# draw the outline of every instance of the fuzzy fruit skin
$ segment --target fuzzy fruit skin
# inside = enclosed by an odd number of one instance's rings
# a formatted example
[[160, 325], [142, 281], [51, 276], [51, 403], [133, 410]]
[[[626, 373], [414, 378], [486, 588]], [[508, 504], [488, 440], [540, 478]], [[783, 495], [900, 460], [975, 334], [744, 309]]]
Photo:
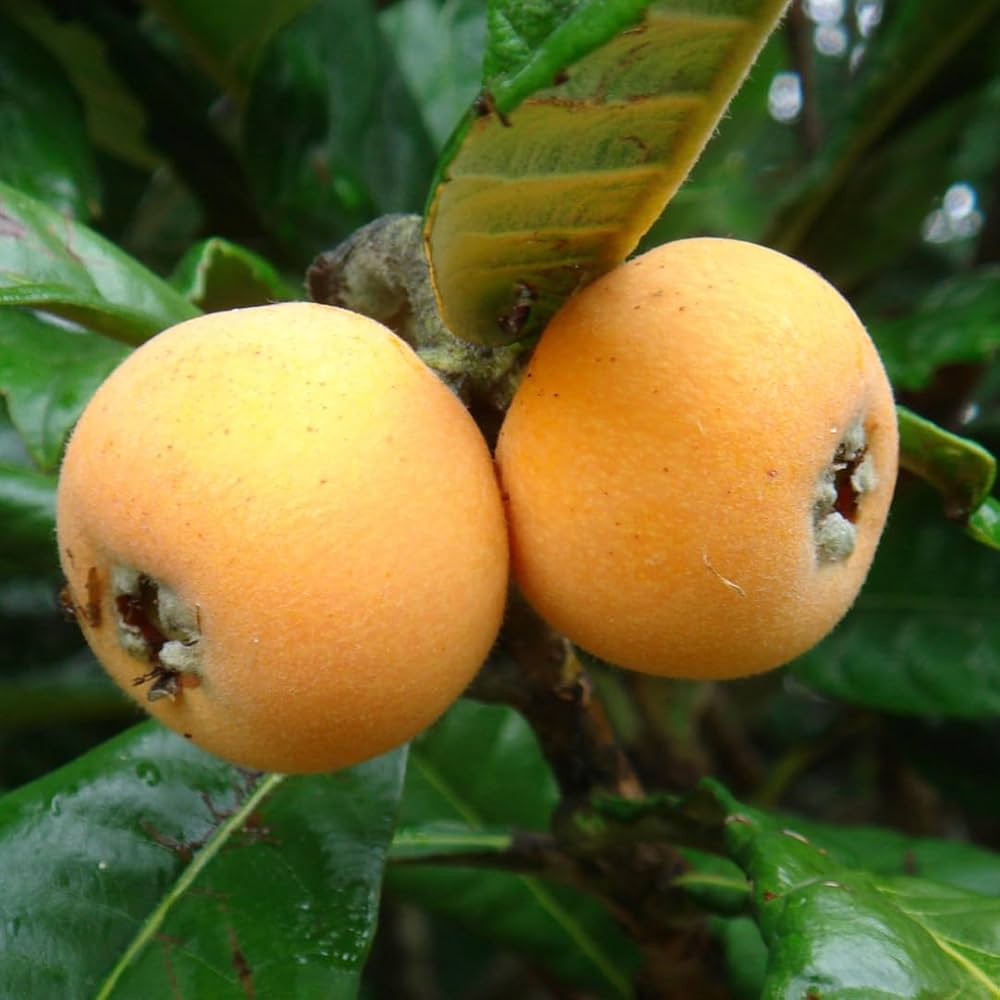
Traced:
[[[775, 251], [739, 241], [698, 237], [662, 246], [604, 275], [569, 301], [545, 329], [503, 425], [496, 451], [510, 524], [513, 574], [535, 610], [577, 644], [609, 662], [642, 672], [687, 678], [728, 678], [759, 672], [787, 662], [815, 645], [848, 610], [865, 578], [888, 512], [896, 476], [898, 443], [892, 391], [873, 343], [850, 307], [834, 288], [807, 267]], [[847, 427], [861, 418], [877, 482], [858, 502], [856, 548], [844, 562], [818, 560], [812, 518], [817, 485]]]
[[[134, 352], [99, 389], [72, 434], [61, 472], [57, 514], [59, 553], [79, 619], [91, 648], [117, 682], [162, 722], [217, 755], [247, 767], [293, 773], [316, 772], [350, 765], [399, 745], [431, 723], [462, 692], [493, 644], [502, 618], [508, 575], [507, 534], [493, 465], [487, 446], [466, 410], [404, 342], [373, 320], [333, 307], [296, 303], [210, 314], [169, 329]], [[146, 701], [148, 685], [132, 686], [149, 665], [125, 652], [117, 638], [109, 582], [114, 564], [124, 564], [166, 584], [198, 612], [203, 677], [197, 686], [184, 686], [174, 700]]]

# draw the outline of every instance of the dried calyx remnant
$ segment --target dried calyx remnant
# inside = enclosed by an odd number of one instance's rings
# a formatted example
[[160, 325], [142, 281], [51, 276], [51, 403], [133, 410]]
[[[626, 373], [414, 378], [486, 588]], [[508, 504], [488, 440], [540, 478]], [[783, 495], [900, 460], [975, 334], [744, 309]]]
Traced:
[[197, 609], [184, 602], [171, 588], [132, 568], [117, 565], [112, 571], [111, 584], [119, 643], [131, 655], [151, 665], [151, 669], [133, 680], [136, 685], [151, 682], [147, 695], [148, 700], [175, 699], [182, 687], [199, 678], [200, 632]]
[[814, 538], [818, 560], [822, 563], [840, 562], [847, 559], [854, 550], [856, 539], [856, 521], [861, 497], [875, 488], [877, 480], [873, 459], [868, 451], [866, 434], [863, 421], [859, 417], [848, 427], [837, 448], [832, 461], [824, 470], [817, 485], [813, 509]]

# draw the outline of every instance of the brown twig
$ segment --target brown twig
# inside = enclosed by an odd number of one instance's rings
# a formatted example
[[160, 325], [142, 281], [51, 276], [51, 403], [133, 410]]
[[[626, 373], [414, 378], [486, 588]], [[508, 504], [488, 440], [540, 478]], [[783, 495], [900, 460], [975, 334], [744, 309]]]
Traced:
[[515, 591], [511, 596], [500, 648], [466, 693], [483, 702], [506, 704], [520, 712], [532, 727], [559, 786], [565, 803], [576, 803], [598, 788], [630, 799], [643, 795], [641, 784], [614, 737], [602, 704], [593, 695], [591, 681], [566, 640], [547, 626]]

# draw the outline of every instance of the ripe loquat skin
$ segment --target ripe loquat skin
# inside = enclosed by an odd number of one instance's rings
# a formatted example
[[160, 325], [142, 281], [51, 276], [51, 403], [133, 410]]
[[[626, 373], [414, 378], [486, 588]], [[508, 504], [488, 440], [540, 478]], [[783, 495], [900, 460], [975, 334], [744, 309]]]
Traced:
[[378, 323], [338, 308], [296, 302], [210, 314], [172, 327], [137, 350], [100, 386], [68, 443], [58, 491], [58, 543], [68, 593], [90, 646], [112, 676], [157, 718], [207, 750], [245, 767], [294, 773], [323, 771], [353, 764], [399, 745], [431, 723], [460, 694], [489, 652], [501, 622], [508, 578], [507, 533], [489, 449], [463, 406], [404, 342]]
[[891, 389], [874, 345], [852, 309], [834, 288], [806, 266], [770, 249], [734, 240], [698, 238], [664, 245], [604, 275], [569, 301], [544, 331], [502, 426], [497, 453], [510, 526], [514, 577], [538, 612], [571, 640], [602, 659], [640, 672], [687, 678], [733, 678], [784, 664], [819, 642], [848, 610], [864, 581], [886, 519], [897, 471], [897, 425]]

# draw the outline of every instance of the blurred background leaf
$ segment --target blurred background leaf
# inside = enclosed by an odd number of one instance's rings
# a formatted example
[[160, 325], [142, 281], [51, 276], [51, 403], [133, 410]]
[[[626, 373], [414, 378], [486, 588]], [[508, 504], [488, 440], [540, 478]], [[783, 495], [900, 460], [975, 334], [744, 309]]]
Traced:
[[248, 97], [241, 138], [244, 161], [262, 211], [284, 247], [301, 266], [378, 214], [421, 209], [434, 165], [434, 150], [418, 107], [380, 29], [375, 10], [367, 0], [320, 0], [280, 31], [262, 54]]
[[[60, 941], [73, 939], [103, 975], [185, 870], [184, 845], [216, 834], [241, 798], [243, 777], [149, 726], [115, 737], [139, 715], [108, 681], [61, 610], [53, 528], [56, 467], [68, 427], [104, 374], [132, 344], [196, 312], [303, 296], [303, 265], [379, 212], [425, 205], [435, 161], [481, 89], [487, 28], [518, 27], [487, 61], [487, 76], [500, 83], [506, 67], [546, 68], [538, 43], [561, 17], [594, 4], [487, 4], [485, 0], [288, 0], [229, 3], [7, 0], [0, 18], [0, 295], [0, 503], [0, 790], [20, 789], [0, 800], [1, 867], [15, 866], [8, 908], [51, 896], [53, 908], [0, 920], [4, 955], [30, 954], [16, 975], [42, 973]], [[905, 475], [870, 582], [850, 615], [824, 644], [789, 669], [727, 685], [679, 683], [595, 667], [593, 696], [604, 704], [645, 788], [684, 792], [706, 773], [720, 776], [750, 807], [771, 868], [796, 862], [779, 829], [791, 828], [827, 850], [821, 877], [844, 870], [867, 902], [897, 877], [998, 894], [996, 853], [1000, 845], [1000, 672], [996, 618], [1000, 505], [991, 492], [992, 456], [1000, 446], [1000, 366], [996, 366], [1000, 233], [1000, 0], [794, 1], [690, 175], [642, 245], [698, 234], [744, 237], [789, 249], [842, 287], [874, 334], [909, 417], [906, 457], [946, 498]], [[168, 969], [213, 996], [246, 995], [248, 967], [259, 995], [295, 984], [327, 994], [434, 998], [627, 996], [642, 956], [601, 904], [573, 889], [503, 872], [417, 864], [412, 856], [445, 845], [498, 852], [523, 830], [545, 833], [558, 798], [528, 727], [510, 712], [460, 705], [415, 746], [402, 804], [393, 866], [374, 958], [361, 978], [399, 769], [281, 783], [265, 801], [254, 837], [229, 840], [174, 911], [171, 925], [119, 987], [151, 996], [148, 968]], [[827, 955], [872, 916], [863, 906], [838, 925], [816, 894], [817, 921], [767, 948], [752, 918], [734, 915], [748, 883], [724, 858], [691, 855], [685, 894], [704, 930], [698, 956], [722, 996], [755, 997]], [[103, 938], [54, 883], [78, 887], [77, 907], [112, 900], [95, 918], [119, 929]], [[209, 925], [195, 970], [172, 936]], [[563, 156], [567, 137], [543, 132], [538, 147]], [[915, 921], [898, 906], [884, 925], [892, 934]], [[686, 9], [719, 14], [714, 0], [686, 0]], [[97, 867], [104, 849], [129, 870]], [[38, 842], [55, 858], [51, 871], [38, 864]], [[348, 939], [353, 957], [339, 970], [335, 957]]]
[[[387, 883], [392, 894], [470, 929], [486, 939], [515, 949], [568, 983], [597, 990], [600, 996], [631, 997], [630, 974], [638, 965], [635, 949], [600, 904], [576, 891], [527, 876], [496, 871], [397, 864], [389, 868]], [[404, 836], [445, 820], [453, 833], [466, 829], [470, 834], [500, 825], [544, 832], [558, 799], [556, 787], [527, 723], [510, 709], [459, 701], [434, 727], [413, 743], [399, 819], [399, 834]]]
[[78, 218], [86, 219], [97, 214], [99, 205], [99, 181], [94, 153], [86, 132], [82, 103], [58, 61], [27, 33], [0, 13], [0, 133], [5, 137], [0, 150], [0, 179], [46, 202], [54, 208]]

